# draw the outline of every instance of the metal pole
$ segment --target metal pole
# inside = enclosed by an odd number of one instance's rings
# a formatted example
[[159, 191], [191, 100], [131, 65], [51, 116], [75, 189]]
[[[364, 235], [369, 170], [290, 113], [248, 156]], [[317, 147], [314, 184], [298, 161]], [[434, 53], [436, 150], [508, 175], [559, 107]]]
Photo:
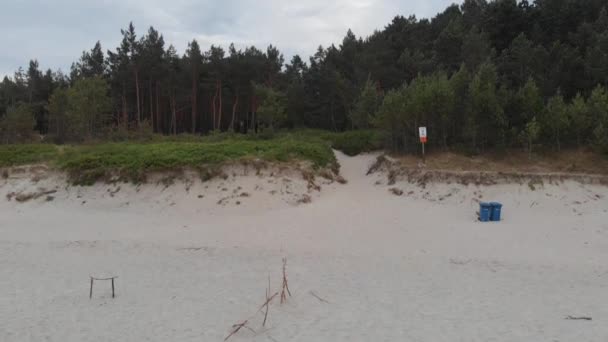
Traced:
[[422, 146], [422, 155], [423, 163], [425, 163], [425, 144], [423, 141]]
[[91, 277], [90, 286], [90, 300], [92, 297], [93, 288], [93, 284], [94, 280], [93, 277]]

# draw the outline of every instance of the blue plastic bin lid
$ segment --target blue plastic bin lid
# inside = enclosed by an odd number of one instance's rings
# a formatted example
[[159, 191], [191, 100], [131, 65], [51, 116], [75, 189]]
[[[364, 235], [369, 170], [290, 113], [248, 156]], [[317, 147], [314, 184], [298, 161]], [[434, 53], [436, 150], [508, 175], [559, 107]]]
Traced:
[[491, 202], [490, 204], [491, 206], [501, 208], [503, 205], [501, 203], [497, 202]]
[[490, 207], [493, 205], [490, 203], [484, 202], [480, 202], [480, 206], [483, 207]]

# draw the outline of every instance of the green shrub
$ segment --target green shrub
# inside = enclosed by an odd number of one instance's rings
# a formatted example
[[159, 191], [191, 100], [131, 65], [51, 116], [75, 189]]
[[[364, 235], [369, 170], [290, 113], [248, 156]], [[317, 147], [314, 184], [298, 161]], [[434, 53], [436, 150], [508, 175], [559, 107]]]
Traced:
[[23, 144], [19, 145], [0, 145], [0, 167], [28, 164], [46, 161], [55, 158], [58, 154], [58, 148], [53, 145], [37, 144]]
[[257, 158], [270, 161], [278, 161], [285, 162], [295, 160], [301, 160], [310, 161], [316, 167], [333, 167], [337, 164], [335, 158], [330, 148], [326, 144], [309, 142], [288, 138], [255, 141], [243, 139], [228, 139], [216, 142], [159, 142], [143, 144], [139, 143], [115, 143], [72, 147], [58, 157], [58, 166], [69, 173], [77, 184], [90, 184], [99, 179], [113, 175], [117, 176], [121, 179], [140, 182], [147, 172], [206, 167], [247, 158]]
[[349, 156], [353, 156], [365, 152], [369, 152], [379, 150], [383, 148], [383, 138], [381, 132], [374, 130], [357, 130], [342, 132], [332, 132], [328, 131], [307, 129], [284, 134], [289, 134], [298, 139], [309, 141], [319, 140], [328, 143], [333, 148], [341, 151]]
[[349, 131], [341, 133], [337, 133], [331, 138], [332, 147], [348, 155], [353, 156], [364, 152], [368, 152], [382, 149], [382, 137], [380, 133], [376, 131], [362, 130], [364, 131]]
[[[380, 148], [380, 135], [374, 131], [355, 131], [342, 133], [308, 130], [292, 132], [279, 132], [271, 136], [260, 134], [245, 135], [230, 133], [217, 133], [207, 136], [183, 135], [170, 137], [142, 135], [127, 137], [138, 141], [78, 145], [58, 147], [54, 145], [0, 145], [0, 166], [5, 166], [43, 162], [47, 162], [69, 173], [73, 181], [78, 184], [92, 184], [98, 180], [112, 176], [120, 180], [143, 181], [147, 173], [158, 171], [170, 171], [188, 168], [201, 170], [228, 162], [249, 159], [285, 162], [297, 160], [310, 162], [316, 168], [328, 167], [335, 170], [338, 166], [332, 147], [351, 155]], [[117, 139], [123, 138], [122, 133], [117, 131]]]

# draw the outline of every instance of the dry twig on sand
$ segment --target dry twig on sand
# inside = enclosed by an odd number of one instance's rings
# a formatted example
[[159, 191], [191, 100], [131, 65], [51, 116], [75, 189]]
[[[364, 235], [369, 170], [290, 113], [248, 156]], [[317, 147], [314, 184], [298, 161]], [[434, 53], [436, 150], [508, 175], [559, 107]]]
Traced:
[[268, 281], [268, 287], [266, 291], [266, 302], [261, 306], [260, 310], [265, 307], [266, 308], [264, 316], [264, 318], [262, 326], [265, 327], [268, 315], [269, 307], [270, 302], [278, 295], [278, 292], [277, 292], [271, 296], [270, 295], [270, 276], [269, 274]]
[[241, 323], [234, 324], [233, 327], [232, 325], [233, 331], [223, 340], [226, 341], [240, 330], [240, 329], [245, 328], [253, 332], [254, 333], [256, 333], [255, 330], [254, 330], [247, 326], [248, 320], [246, 320]]
[[566, 319], [569, 320], [583, 320], [592, 321], [592, 318], [590, 317], [579, 317], [567, 316]]
[[283, 304], [287, 299], [287, 294], [288, 294], [290, 298], [292, 296], [289, 289], [288, 284], [288, 282], [286, 274], [286, 267], [287, 259], [283, 257], [283, 281], [281, 293], [281, 304]]
[[314, 297], [318, 299], [320, 301], [324, 303], [330, 304], [330, 302], [324, 299], [317, 295], [314, 291], [310, 291], [309, 293]]
[[266, 306], [270, 304], [270, 303], [279, 293], [277, 292], [271, 296], [268, 298], [267, 298], [266, 302], [262, 305], [258, 311], [259, 312], [263, 310]]
[[[256, 314], [260, 312], [260, 311], [264, 311], [264, 318], [262, 324], [264, 328], [268, 318], [270, 302], [271, 303], [273, 299], [279, 295], [279, 291], [270, 296], [271, 287], [270, 282], [270, 274], [268, 277], [268, 286], [266, 290], [265, 295], [266, 301], [261, 305]], [[287, 295], [292, 296], [289, 289], [288, 284], [286, 273], [286, 267], [287, 259], [283, 257], [283, 280], [281, 294], [281, 304], [287, 300]], [[223, 340], [226, 341], [231, 337], [237, 333], [243, 328], [247, 329], [256, 334], [255, 330], [254, 330], [247, 326], [249, 319], [241, 323], [233, 324], [231, 333]], [[321, 301], [328, 303], [328, 302], [312, 293], [316, 297]]]

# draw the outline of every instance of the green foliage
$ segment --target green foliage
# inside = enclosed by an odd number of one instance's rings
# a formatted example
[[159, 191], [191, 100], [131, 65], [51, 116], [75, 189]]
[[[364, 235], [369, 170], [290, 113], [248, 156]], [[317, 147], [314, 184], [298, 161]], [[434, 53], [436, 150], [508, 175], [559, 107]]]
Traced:
[[[445, 73], [436, 73], [429, 76], [420, 76], [413, 80], [410, 85], [388, 93], [378, 111], [376, 123], [378, 127], [385, 131], [389, 146], [394, 149], [408, 150], [410, 145], [417, 140], [418, 126], [427, 126], [429, 130], [429, 139], [441, 141], [444, 147], [447, 147], [448, 139], [453, 123], [453, 118], [456, 112], [456, 88], [457, 82], [451, 83]], [[465, 76], [464, 72], [457, 74], [460, 79]]]
[[53, 137], [56, 142], [62, 143], [70, 139], [73, 132], [71, 130], [68, 114], [69, 107], [68, 90], [64, 88], [57, 88], [50, 97], [47, 107], [49, 114], [49, 135]]
[[532, 151], [534, 143], [538, 140], [540, 133], [540, 127], [535, 117], [533, 117], [524, 127], [520, 134], [520, 141], [525, 145], [529, 155], [530, 160], [532, 157]]
[[546, 107], [543, 117], [543, 122], [541, 126], [546, 129], [554, 142], [557, 150], [561, 150], [561, 138], [570, 125], [568, 113], [568, 107], [564, 101], [564, 100], [560, 93], [550, 98]]
[[587, 102], [588, 109], [592, 116], [592, 124], [594, 127], [592, 133], [593, 144], [598, 149], [604, 153], [608, 153], [608, 93], [606, 88], [598, 86], [592, 93]]
[[363, 129], [368, 129], [373, 119], [381, 100], [376, 84], [369, 78], [366, 83], [354, 105], [354, 107], [350, 115], [351, 122], [354, 128]]
[[453, 137], [452, 142], [456, 144], [462, 143], [463, 132], [465, 127], [464, 122], [470, 107], [469, 86], [471, 79], [471, 75], [468, 69], [464, 63], [459, 70], [459, 71], [452, 75], [449, 81], [451, 89], [454, 94], [454, 103], [453, 114], [450, 118], [451, 126], [450, 124]]
[[532, 78], [529, 78], [523, 87], [517, 92], [517, 97], [521, 104], [521, 115], [525, 120], [529, 120], [534, 117], [540, 114], [543, 110], [543, 100], [540, 91], [535, 82]]
[[408, 87], [405, 85], [400, 88], [387, 93], [376, 115], [375, 126], [385, 132], [387, 141], [386, 145], [389, 149], [396, 150], [407, 151], [412, 143], [416, 128], [414, 127], [416, 122], [412, 116], [410, 96]]
[[90, 78], [81, 78], [76, 81], [73, 86], [67, 89], [57, 88], [50, 97], [47, 109], [49, 113], [49, 134], [55, 137], [58, 142], [71, 141], [80, 141], [102, 135], [109, 119], [109, 114], [111, 107], [111, 101], [108, 96], [109, 88], [107, 82], [100, 77], [95, 76]]
[[435, 43], [434, 49], [435, 51], [435, 57], [442, 69], [447, 71], [452, 72], [459, 68], [459, 67], [462, 62], [462, 55], [463, 50], [462, 47], [465, 31], [461, 17], [450, 21], [443, 31], [439, 35]]
[[604, 154], [608, 154], [608, 124], [604, 121], [599, 123], [593, 133], [594, 142], [597, 149]]
[[56, 158], [59, 152], [56, 146], [41, 144], [19, 144], [17, 145], [0, 145], [0, 167], [29, 164], [52, 160]]
[[583, 96], [579, 93], [572, 101], [568, 106], [568, 120], [571, 124], [571, 131], [573, 131], [576, 141], [579, 146], [581, 145], [583, 139], [587, 140], [589, 137], [592, 123], [592, 119], [585, 100]]
[[153, 171], [162, 171], [186, 168], [200, 168], [248, 158], [259, 158], [264, 160], [285, 162], [297, 159], [301, 160], [310, 161], [317, 167], [333, 166], [336, 162], [331, 149], [325, 144], [304, 141], [287, 138], [267, 141], [231, 140], [204, 143], [176, 142], [151, 143], [147, 144], [121, 143], [73, 147], [58, 157], [58, 164], [60, 168], [70, 173], [76, 183], [89, 184], [103, 177], [107, 177], [114, 174], [123, 179], [134, 181], [143, 180], [146, 174]]
[[498, 59], [498, 66], [501, 73], [504, 77], [507, 84], [515, 89], [521, 88], [532, 75], [536, 75], [538, 70], [542, 69], [542, 63], [541, 48], [535, 47], [533, 42], [522, 32], [512, 41], [508, 49], [503, 50], [501, 55]]
[[379, 130], [356, 130], [341, 132], [335, 132], [327, 131], [306, 129], [308, 130], [301, 130], [289, 133], [286, 135], [307, 141], [314, 141], [319, 140], [329, 144], [333, 148], [351, 156], [357, 155], [361, 153], [381, 150], [383, 147], [383, 136]]
[[504, 110], [497, 89], [498, 86], [496, 69], [493, 64], [486, 62], [480, 66], [479, 70], [473, 79], [470, 85], [470, 112], [466, 124], [468, 127], [468, 131], [473, 147], [481, 146], [483, 148], [488, 144], [492, 142], [497, 146], [504, 146], [507, 120], [504, 116]]
[[251, 137], [226, 134], [206, 138], [186, 136], [171, 140], [168, 138], [158, 137], [156, 142], [142, 143], [130, 142], [72, 146], [65, 146], [60, 149], [52, 145], [0, 145], [0, 166], [7, 166], [41, 162], [50, 163], [69, 173], [75, 183], [82, 184], [91, 184], [98, 180], [115, 176], [122, 180], [142, 181], [149, 172], [179, 170], [185, 168], [202, 168], [245, 159], [258, 159], [285, 162], [296, 160], [311, 162], [314, 167], [337, 167], [337, 162], [329, 144], [319, 138], [306, 139], [302, 136], [286, 134], [271, 140], [264, 140]]
[[365, 152], [377, 151], [383, 148], [382, 140], [382, 136], [378, 131], [370, 130], [359, 130], [355, 131], [349, 131], [338, 133], [334, 133], [330, 139], [333, 148], [341, 151], [349, 156], [353, 156]]
[[[409, 89], [411, 93], [410, 97], [412, 114], [418, 113], [420, 122], [419, 126], [427, 126], [431, 131], [429, 138], [431, 139], [440, 137], [444, 147], [447, 148], [449, 129], [450, 122], [454, 113], [455, 107], [455, 94], [454, 90], [451, 86], [446, 74], [442, 73], [436, 73], [429, 76], [423, 76], [416, 79], [412, 84]], [[433, 127], [432, 123], [438, 123], [437, 128]], [[435, 134], [433, 128], [442, 134]]]
[[286, 98], [284, 94], [266, 86], [256, 85], [255, 90], [258, 97], [260, 98], [261, 104], [257, 112], [258, 118], [260, 122], [270, 128], [271, 132], [277, 126], [287, 119], [286, 106]]
[[90, 138], [95, 136], [108, 121], [111, 104], [108, 94], [109, 89], [106, 81], [99, 77], [80, 79], [67, 91], [67, 101], [68, 105], [67, 116], [67, 121], [68, 129], [74, 134], [76, 138]]
[[31, 142], [33, 139], [35, 134], [34, 129], [35, 121], [32, 107], [25, 104], [20, 104], [16, 106], [9, 108], [5, 116], [0, 118], [0, 141], [7, 144], [12, 143], [16, 143]]
[[493, 54], [491, 43], [486, 33], [478, 29], [478, 27], [474, 26], [465, 37], [462, 46], [462, 58], [463, 62], [469, 70], [476, 70], [487, 58]]

